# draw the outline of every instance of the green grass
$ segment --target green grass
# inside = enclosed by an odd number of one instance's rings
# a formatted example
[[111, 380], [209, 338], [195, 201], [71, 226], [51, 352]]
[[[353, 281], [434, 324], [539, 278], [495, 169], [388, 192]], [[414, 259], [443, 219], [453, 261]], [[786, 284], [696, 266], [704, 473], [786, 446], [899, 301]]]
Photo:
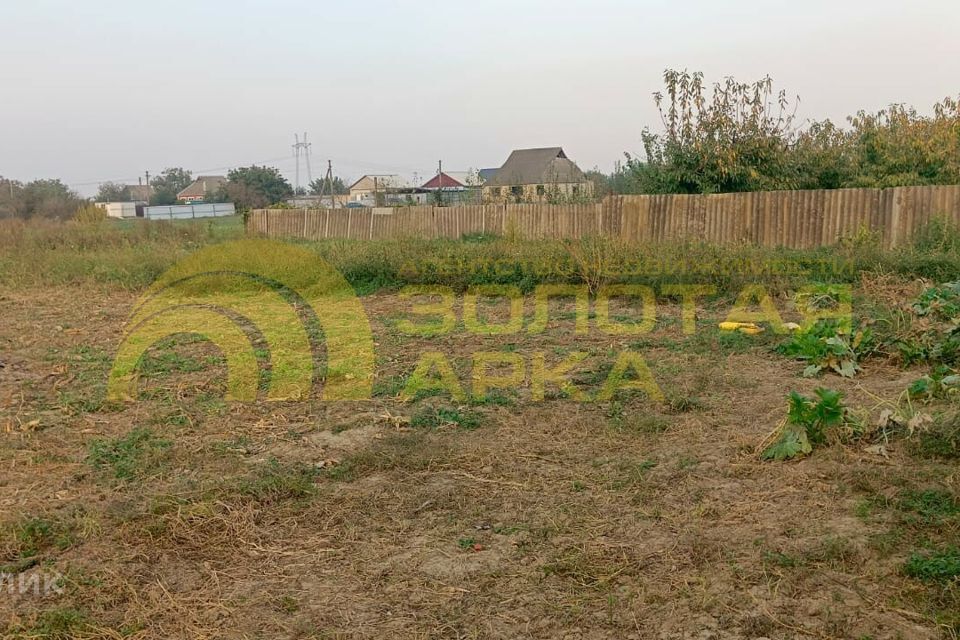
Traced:
[[13, 627], [14, 638], [19, 638], [35, 640], [71, 640], [77, 637], [79, 633], [88, 627], [87, 616], [82, 610], [66, 607], [59, 607], [43, 611], [29, 628]]
[[912, 491], [902, 491], [897, 502], [897, 507], [903, 512], [914, 515], [924, 524], [937, 524], [960, 513], [960, 505], [954, 496], [948, 492], [936, 490]]
[[463, 429], [470, 430], [478, 428], [482, 423], [482, 417], [477, 413], [471, 410], [448, 407], [423, 407], [412, 416], [410, 424], [415, 428], [435, 429], [448, 425], [455, 425]]
[[13, 526], [15, 542], [17, 553], [20, 558], [32, 558], [51, 548], [65, 550], [75, 543], [74, 529], [71, 525], [58, 519], [54, 519], [43, 517], [33, 517], [21, 521]]
[[510, 407], [515, 405], [517, 401], [516, 393], [500, 390], [491, 390], [484, 395], [479, 397], [471, 396], [469, 401], [471, 405], [478, 406], [499, 406]]
[[951, 460], [960, 459], [960, 413], [954, 412], [937, 416], [927, 432], [920, 433], [912, 445], [911, 452], [916, 456], [922, 458], [937, 458]]
[[670, 425], [669, 419], [656, 413], [651, 412], [648, 407], [624, 406], [620, 401], [612, 401], [607, 412], [608, 423], [612, 429], [620, 433], [651, 434], [661, 433], [667, 430]]
[[154, 378], [173, 373], [191, 373], [205, 370], [209, 366], [224, 362], [223, 358], [216, 356], [209, 357], [202, 360], [175, 352], [167, 350], [145, 355], [142, 359], [139, 371], [144, 378]]
[[452, 444], [435, 432], [427, 429], [423, 429], [412, 432], [392, 434], [376, 441], [373, 445], [346, 456], [339, 464], [323, 468], [321, 477], [338, 482], [351, 482], [372, 474], [385, 473], [401, 470], [406, 474], [435, 468], [450, 461]]
[[[940, 236], [894, 250], [838, 251], [836, 247], [802, 250], [745, 246], [727, 247], [691, 242], [671, 242], [650, 246], [630, 246], [613, 240], [585, 239], [574, 245], [589, 246], [609, 282], [660, 285], [691, 283], [716, 285], [719, 298], [731, 299], [747, 284], [762, 283], [775, 295], [812, 282], [858, 282], [860, 271], [880, 271], [941, 281], [960, 272], [960, 250], [953, 236]], [[175, 222], [109, 221], [101, 225], [62, 224], [47, 222], [0, 221], [0, 284], [25, 287], [89, 282], [108, 284], [130, 289], [143, 289], [174, 262], [200, 247], [244, 236], [239, 218]], [[585, 273], [574, 256], [576, 247], [558, 240], [524, 240], [513, 238], [485, 238], [479, 242], [472, 240], [408, 238], [377, 241], [330, 240], [297, 243], [317, 252], [341, 272], [356, 290], [363, 293], [410, 284], [442, 284], [460, 291], [477, 284], [510, 284], [529, 294], [540, 283], [596, 283], [596, 273]], [[717, 338], [732, 349], [746, 348], [751, 344], [737, 336]]]
[[948, 582], [960, 575], [960, 549], [952, 546], [941, 550], [927, 553], [913, 553], [904, 565], [904, 573], [909, 576], [927, 582]]
[[144, 476], [158, 464], [160, 458], [172, 445], [171, 441], [158, 437], [150, 428], [135, 428], [127, 434], [118, 438], [94, 440], [89, 444], [87, 462], [97, 470], [108, 471], [118, 480], [128, 480]]
[[296, 500], [309, 499], [317, 493], [316, 480], [320, 471], [312, 466], [300, 463], [290, 464], [282, 464], [274, 458], [259, 468], [250, 476], [240, 481], [237, 490], [239, 494], [262, 503], [273, 503], [285, 500]]

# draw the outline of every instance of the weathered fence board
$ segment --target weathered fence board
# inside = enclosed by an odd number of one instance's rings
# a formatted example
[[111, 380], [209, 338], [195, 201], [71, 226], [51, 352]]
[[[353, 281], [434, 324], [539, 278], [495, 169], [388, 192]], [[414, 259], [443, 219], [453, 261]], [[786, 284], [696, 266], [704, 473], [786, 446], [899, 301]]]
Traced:
[[596, 235], [619, 238], [632, 242], [652, 242], [687, 239], [722, 244], [750, 243], [803, 249], [831, 245], [862, 230], [879, 233], [886, 247], [908, 242], [914, 232], [938, 217], [960, 224], [960, 186], [925, 186], [884, 189], [850, 189], [693, 195], [652, 195], [610, 196], [600, 203], [568, 205], [527, 204], [444, 207], [425, 206], [392, 208], [304, 209], [253, 210], [246, 223], [250, 232], [275, 237], [315, 239], [342, 238], [361, 240], [410, 237], [454, 238], [481, 233], [533, 238], [579, 238]]

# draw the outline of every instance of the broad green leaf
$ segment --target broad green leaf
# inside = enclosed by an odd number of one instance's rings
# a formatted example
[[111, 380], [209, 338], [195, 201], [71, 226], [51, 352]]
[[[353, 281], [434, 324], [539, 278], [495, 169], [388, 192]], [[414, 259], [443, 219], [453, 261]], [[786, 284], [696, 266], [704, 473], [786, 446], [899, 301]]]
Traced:
[[793, 425], [785, 427], [779, 438], [775, 442], [765, 449], [761, 455], [761, 459], [766, 460], [785, 460], [794, 458], [800, 456], [807, 455], [812, 452], [812, 447], [804, 429]]

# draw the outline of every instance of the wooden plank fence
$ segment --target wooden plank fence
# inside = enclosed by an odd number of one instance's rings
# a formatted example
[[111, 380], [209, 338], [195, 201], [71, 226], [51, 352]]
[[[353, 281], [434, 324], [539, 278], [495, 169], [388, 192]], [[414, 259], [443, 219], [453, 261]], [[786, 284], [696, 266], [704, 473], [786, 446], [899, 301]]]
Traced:
[[960, 186], [927, 186], [884, 189], [849, 189], [694, 195], [652, 195], [610, 196], [600, 203], [571, 205], [524, 204], [445, 207], [424, 206], [391, 208], [305, 209], [254, 210], [247, 218], [249, 232], [272, 237], [316, 240], [334, 238], [369, 240], [410, 237], [437, 238], [459, 238], [466, 234], [510, 235], [525, 238], [579, 238], [589, 236], [617, 237], [630, 242], [654, 242], [689, 239], [719, 244], [751, 243], [766, 246], [805, 248], [831, 245], [862, 230], [879, 233], [886, 247], [907, 243], [914, 232], [938, 217], [960, 224]]

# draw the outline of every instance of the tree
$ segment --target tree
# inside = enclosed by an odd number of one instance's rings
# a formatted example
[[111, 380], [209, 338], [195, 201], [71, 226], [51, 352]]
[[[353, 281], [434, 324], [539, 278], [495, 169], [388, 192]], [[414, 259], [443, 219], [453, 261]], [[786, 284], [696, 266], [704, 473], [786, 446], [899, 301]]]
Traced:
[[593, 184], [593, 197], [600, 199], [612, 193], [612, 177], [605, 174], [597, 168], [584, 172], [584, 177]]
[[874, 114], [862, 111], [848, 119], [851, 129], [848, 135], [851, 148], [849, 154], [855, 175], [848, 186], [888, 187], [913, 185], [960, 184], [960, 97], [953, 99], [949, 97], [934, 105], [932, 117], [925, 117], [918, 114], [914, 108], [903, 105], [893, 105]]
[[[319, 195], [322, 193], [330, 195], [330, 186], [326, 178], [316, 178], [310, 182], [309, 187], [310, 194], [315, 195]], [[340, 177], [334, 176], [332, 180], [333, 194], [338, 195], [347, 194], [348, 190], [344, 182]]]
[[60, 219], [69, 219], [81, 205], [86, 201], [59, 180], [35, 180], [25, 185], [20, 192], [20, 197], [22, 198], [20, 216], [25, 218], [36, 217]]
[[861, 111], [846, 120], [849, 126], [845, 129], [827, 120], [809, 123], [805, 128], [793, 126], [797, 100], [788, 100], [785, 91], [775, 92], [769, 76], [748, 85], [729, 78], [709, 91], [704, 88], [702, 74], [668, 70], [663, 74], [667, 92], [653, 94], [665, 129], [660, 134], [643, 129], [644, 159], [628, 156], [620, 186], [639, 193], [707, 193], [788, 189], [828, 189], [848, 187], [885, 187], [960, 183], [960, 99], [947, 98], [934, 105], [932, 118], [920, 115], [914, 108], [895, 104], [874, 114]]
[[791, 175], [786, 165], [792, 136], [794, 113], [797, 101], [791, 102], [784, 91], [774, 93], [772, 80], [769, 76], [752, 83], [741, 83], [730, 77], [708, 92], [704, 86], [702, 73], [668, 70], [663, 74], [667, 93], [656, 92], [654, 96], [665, 130], [658, 135], [645, 128], [642, 137], [646, 157], [644, 161], [628, 156], [628, 168], [641, 191], [651, 193], [710, 193], [792, 188]]
[[150, 200], [150, 205], [171, 205], [177, 203], [177, 194], [188, 186], [193, 182], [192, 173], [182, 168], [168, 168], [155, 177], [149, 182], [153, 189]]
[[22, 194], [23, 186], [20, 182], [0, 176], [0, 219], [7, 218], [21, 217], [23, 209], [22, 202]]
[[98, 202], [125, 202], [130, 200], [129, 188], [125, 185], [112, 182], [103, 182], [99, 187], [95, 199]]
[[226, 195], [241, 210], [264, 207], [281, 202], [293, 195], [293, 189], [287, 180], [280, 174], [279, 170], [273, 167], [259, 166], [255, 165], [232, 170], [227, 174], [228, 181], [225, 188]]

